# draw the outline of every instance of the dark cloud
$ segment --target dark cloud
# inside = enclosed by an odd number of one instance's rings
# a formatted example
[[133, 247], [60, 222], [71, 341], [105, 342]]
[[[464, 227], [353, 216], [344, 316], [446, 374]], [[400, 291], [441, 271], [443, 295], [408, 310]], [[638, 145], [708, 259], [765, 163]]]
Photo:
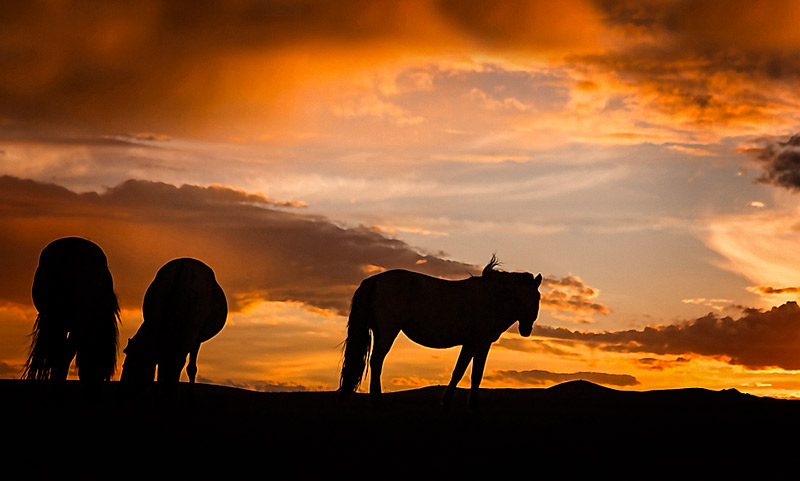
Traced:
[[710, 128], [737, 125], [747, 128], [762, 122], [782, 122], [781, 113], [793, 110], [795, 85], [800, 76], [800, 37], [792, 19], [799, 13], [797, 2], [786, 0], [714, 2], [698, 2], [689, 0], [661, 1], [626, 1], [600, 0], [596, 3], [603, 11], [608, 26], [616, 29], [622, 39], [612, 47], [592, 55], [572, 57], [573, 63], [599, 76], [611, 75], [614, 80], [628, 86], [639, 102], [691, 127]]
[[[100, 193], [76, 193], [57, 185], [4, 176], [0, 180], [0, 250], [9, 254], [0, 260], [2, 290], [0, 302], [30, 303], [30, 284], [40, 251], [49, 242], [61, 236], [78, 235], [95, 240], [106, 251], [123, 306], [138, 307], [144, 291], [158, 268], [172, 258], [186, 256], [201, 258], [214, 268], [233, 305], [238, 308], [260, 300], [297, 301], [346, 314], [353, 290], [363, 278], [383, 269], [404, 268], [446, 278], [459, 279], [479, 272], [480, 267], [445, 259], [443, 254], [423, 254], [401, 241], [368, 226], [344, 227], [324, 217], [304, 212], [305, 203], [293, 201], [275, 201], [262, 194], [256, 194], [221, 186], [174, 185], [157, 182], [129, 180]], [[607, 313], [609, 308], [594, 301], [597, 291], [572, 275], [561, 278], [548, 277], [542, 286], [542, 308], [565, 312], [588, 314]]]
[[577, 380], [585, 380], [599, 384], [625, 387], [639, 385], [640, 383], [634, 376], [622, 374], [615, 374], [596, 372], [557, 373], [540, 370], [497, 370], [486, 376], [486, 379], [497, 381], [512, 381], [529, 385], [542, 385]]
[[53, 239], [76, 234], [94, 240], [105, 250], [123, 307], [140, 307], [143, 294], [158, 268], [172, 258], [185, 256], [200, 258], [215, 270], [233, 308], [238, 309], [256, 300], [297, 301], [346, 314], [352, 292], [361, 280], [376, 269], [405, 268], [447, 278], [462, 278], [478, 270], [473, 266], [420, 253], [405, 243], [366, 227], [342, 227], [326, 218], [287, 209], [263, 196], [219, 186], [204, 187], [185, 185], [179, 187], [161, 183], [130, 180], [100, 193], [78, 194], [59, 186], [5, 176], [0, 178], [0, 296], [0, 301], [30, 305], [30, 285], [41, 249]]
[[755, 293], [756, 292], [767, 295], [777, 295], [791, 293], [795, 294], [800, 293], [800, 287], [787, 287], [779, 288], [768, 286], [758, 286], [754, 288]]
[[800, 136], [795, 135], [784, 141], [772, 139], [763, 141], [761, 146], [745, 150], [754, 156], [757, 163], [762, 170], [762, 175], [757, 178], [757, 182], [774, 185], [795, 191], [800, 190]]
[[660, 371], [665, 369], [683, 365], [691, 361], [689, 358], [679, 357], [673, 360], [665, 360], [648, 357], [639, 359], [637, 361], [638, 366], [644, 369], [655, 371]]
[[[691, 0], [597, 0], [596, 3], [601, 10], [608, 25], [627, 28], [629, 33], [636, 32], [638, 28], [662, 36], [661, 48], [667, 51], [683, 50], [686, 55], [700, 54], [710, 61], [736, 57], [749, 60], [729, 64], [728, 68], [742, 70], [770, 60], [763, 58], [757, 61], [758, 54], [772, 58], [795, 59], [800, 50], [800, 45], [795, 41], [800, 37], [794, 27], [794, 18], [798, 12], [798, 4], [792, 0], [769, 0], [757, 2], [742, 0], [699, 2]], [[791, 62], [785, 62], [790, 69], [799, 67]]]
[[691, 354], [721, 358], [734, 365], [740, 365], [749, 369], [760, 369], [774, 367], [790, 370], [800, 370], [800, 308], [794, 301], [763, 312], [752, 309], [747, 310], [737, 319], [728, 316], [720, 317], [712, 313], [692, 321], [667, 326], [647, 327], [641, 330], [595, 333], [572, 331], [562, 328], [535, 326], [534, 335], [550, 338], [576, 341], [590, 344], [605, 351], [616, 352], [647, 353], [663, 355], [687, 355]]
[[573, 349], [568, 349], [574, 346], [574, 341], [567, 341], [555, 340], [551, 342], [546, 341], [540, 338], [501, 337], [494, 345], [498, 348], [531, 353], [543, 354], [549, 356], [570, 357], [574, 358], [580, 356]]

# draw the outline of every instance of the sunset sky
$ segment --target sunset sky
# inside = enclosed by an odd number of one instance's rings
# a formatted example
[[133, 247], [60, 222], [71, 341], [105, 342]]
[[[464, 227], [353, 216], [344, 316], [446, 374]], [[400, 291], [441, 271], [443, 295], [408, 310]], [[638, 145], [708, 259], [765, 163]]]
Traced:
[[[231, 306], [226, 328], [200, 348], [198, 377], [201, 381], [260, 390], [336, 389], [350, 296], [363, 278], [386, 269], [405, 268], [456, 280], [478, 273], [495, 252], [505, 270], [543, 273], [542, 308], [532, 338], [520, 338], [514, 325], [493, 347], [488, 359], [483, 387], [544, 387], [571, 379], [585, 379], [618, 389], [731, 388], [759, 395], [800, 397], [800, 171], [800, 103], [800, 2], [792, 1], [400, 1], [241, 0], [225, 2], [143, 0], [135, 2], [8, 1], [0, 4], [0, 343], [0, 378], [19, 378], [35, 314], [29, 291], [41, 249], [55, 238], [74, 235], [91, 239], [105, 250], [122, 307], [121, 349], [140, 325], [142, 296], [159, 267], [175, 257], [197, 257], [213, 267]], [[387, 358], [382, 383], [387, 391], [446, 383], [459, 351], [424, 349], [400, 337]]]

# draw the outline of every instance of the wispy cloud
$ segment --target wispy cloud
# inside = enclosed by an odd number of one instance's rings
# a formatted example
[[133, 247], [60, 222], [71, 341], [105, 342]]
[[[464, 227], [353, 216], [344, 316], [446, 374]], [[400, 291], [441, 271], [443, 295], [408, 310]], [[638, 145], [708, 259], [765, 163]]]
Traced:
[[708, 246], [722, 256], [722, 260], [716, 261], [719, 266], [744, 277], [754, 284], [761, 286], [793, 286], [800, 277], [800, 255], [796, 254], [796, 246], [800, 240], [800, 232], [795, 228], [797, 215], [796, 208], [791, 199], [782, 199], [774, 209], [760, 209], [748, 214], [721, 216], [701, 221], [701, 237]]
[[682, 299], [682, 302], [686, 304], [704, 305], [720, 311], [730, 307], [733, 301], [729, 299], [719, 299], [697, 298], [688, 298], [686, 299]]

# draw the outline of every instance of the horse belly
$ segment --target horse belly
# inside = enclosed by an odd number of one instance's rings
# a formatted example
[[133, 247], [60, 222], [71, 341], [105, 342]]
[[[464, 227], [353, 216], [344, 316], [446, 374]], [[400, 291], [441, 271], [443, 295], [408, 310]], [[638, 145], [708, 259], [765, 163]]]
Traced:
[[403, 333], [411, 340], [421, 345], [432, 348], [449, 348], [464, 343], [464, 333], [463, 326], [459, 326], [457, 322], [442, 322], [442, 318], [436, 319], [429, 319], [426, 317], [415, 317], [405, 323], [402, 329]]
[[457, 341], [455, 341], [453, 337], [432, 335], [431, 333], [421, 333], [406, 329], [402, 329], [403, 333], [411, 340], [416, 343], [426, 347], [441, 349], [453, 347], [464, 343]]

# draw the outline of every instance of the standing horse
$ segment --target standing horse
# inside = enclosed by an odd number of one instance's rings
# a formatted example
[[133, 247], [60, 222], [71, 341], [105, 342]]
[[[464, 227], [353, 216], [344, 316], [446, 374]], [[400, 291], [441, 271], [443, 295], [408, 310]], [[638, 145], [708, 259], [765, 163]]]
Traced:
[[99, 382], [111, 379], [115, 371], [118, 341], [119, 306], [106, 256], [101, 248], [93, 242], [77, 237], [66, 237], [51, 242], [41, 252], [32, 287], [32, 298], [38, 313], [34, 325], [30, 352], [22, 376], [27, 379], [42, 379], [65, 380], [74, 357], [80, 381]]
[[[347, 329], [339, 391], [342, 397], [347, 397], [358, 388], [368, 361], [371, 370], [370, 393], [373, 404], [380, 405], [381, 382], [380, 378], [384, 359], [401, 330], [414, 342], [433, 348], [446, 348], [462, 345], [453, 374], [442, 400], [444, 407], [449, 406], [458, 383], [463, 376], [469, 363], [473, 362], [469, 406], [477, 408], [478, 392], [487, 356], [491, 346], [514, 322], [519, 321], [519, 332], [524, 337], [529, 336], [538, 314], [540, 295], [538, 289], [542, 281], [541, 273], [535, 277], [529, 273], [512, 273], [496, 270], [497, 261], [494, 255], [480, 276], [457, 281], [444, 280], [404, 270], [393, 270], [381, 273], [364, 280], [354, 294]], [[371, 334], [375, 339], [370, 356]]]
[[143, 303], [143, 322], [134, 337], [130, 339], [124, 351], [126, 355], [120, 382], [136, 387], [141, 387], [153, 382], [158, 365], [158, 382], [173, 385], [178, 383], [188, 354], [189, 363], [186, 369], [190, 382], [194, 384], [197, 371], [197, 358], [200, 344], [210, 339], [223, 329], [227, 316], [227, 303], [225, 295], [215, 278], [213, 270], [201, 261], [189, 258], [179, 258], [169, 262], [162, 267], [146, 291]]

